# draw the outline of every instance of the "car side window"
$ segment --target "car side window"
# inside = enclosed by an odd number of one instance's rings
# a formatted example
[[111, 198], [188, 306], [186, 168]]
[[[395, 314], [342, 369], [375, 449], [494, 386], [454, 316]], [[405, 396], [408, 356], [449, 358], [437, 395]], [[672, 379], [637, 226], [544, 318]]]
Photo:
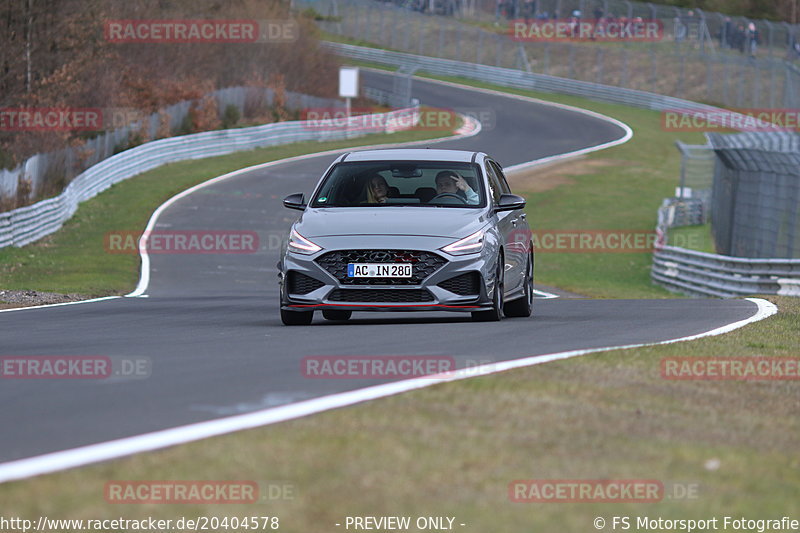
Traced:
[[488, 179], [490, 191], [495, 203], [499, 202], [500, 197], [503, 193], [502, 188], [497, 172], [492, 163], [492, 162], [487, 160], [486, 168]]
[[494, 161], [489, 161], [489, 165], [491, 165], [497, 176], [500, 184], [502, 193], [509, 194], [511, 193], [511, 189], [499, 164]]

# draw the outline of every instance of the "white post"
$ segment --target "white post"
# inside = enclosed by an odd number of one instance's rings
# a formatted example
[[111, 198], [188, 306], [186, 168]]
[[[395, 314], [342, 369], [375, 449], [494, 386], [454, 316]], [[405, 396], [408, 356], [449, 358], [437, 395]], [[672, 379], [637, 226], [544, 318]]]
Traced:
[[349, 123], [351, 115], [351, 98], [358, 97], [359, 75], [359, 69], [356, 67], [340, 67], [339, 76], [339, 96], [346, 99], [346, 137], [349, 136]]

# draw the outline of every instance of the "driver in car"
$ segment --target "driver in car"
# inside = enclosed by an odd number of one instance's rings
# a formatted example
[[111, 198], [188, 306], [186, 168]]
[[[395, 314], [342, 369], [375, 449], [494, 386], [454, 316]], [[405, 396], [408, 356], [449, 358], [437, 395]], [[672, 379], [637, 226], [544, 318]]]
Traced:
[[461, 191], [466, 195], [466, 203], [470, 205], [477, 205], [480, 201], [479, 195], [472, 189], [464, 178], [454, 171], [448, 170], [438, 172], [435, 178], [437, 195], [450, 194], [454, 195]]

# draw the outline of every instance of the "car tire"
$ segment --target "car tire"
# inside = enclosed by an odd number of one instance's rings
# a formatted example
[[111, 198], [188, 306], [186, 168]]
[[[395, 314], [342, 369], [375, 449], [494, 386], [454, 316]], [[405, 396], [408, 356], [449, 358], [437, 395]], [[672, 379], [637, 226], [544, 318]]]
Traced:
[[484, 311], [476, 311], [471, 313], [473, 321], [497, 321], [501, 320], [503, 312], [504, 275], [504, 266], [503, 255], [498, 258], [495, 275], [495, 281], [492, 302], [492, 309]]
[[296, 325], [308, 325], [312, 323], [314, 311], [290, 311], [281, 309], [280, 312], [282, 323], [289, 326]]
[[524, 292], [522, 297], [506, 303], [503, 309], [505, 316], [510, 317], [530, 317], [532, 313], [533, 303], [533, 260], [532, 255], [529, 255], [527, 263], [523, 290]]
[[326, 320], [335, 321], [345, 321], [350, 319], [352, 315], [352, 311], [346, 310], [326, 309], [321, 312], [323, 316]]
[[[286, 310], [281, 307], [280, 312], [281, 320], [283, 324], [288, 326], [297, 325], [310, 325], [313, 319], [314, 311], [298, 311]], [[285, 285], [284, 280], [281, 276], [280, 300], [282, 305], [288, 301], [285, 291]], [[280, 262], [278, 266], [280, 267]]]

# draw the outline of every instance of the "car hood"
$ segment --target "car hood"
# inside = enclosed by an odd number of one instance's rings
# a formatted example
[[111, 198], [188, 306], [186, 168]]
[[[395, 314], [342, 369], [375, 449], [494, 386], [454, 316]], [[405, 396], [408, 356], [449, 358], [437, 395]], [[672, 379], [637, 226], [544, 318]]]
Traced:
[[481, 229], [486, 223], [486, 209], [471, 209], [424, 207], [385, 207], [369, 208], [357, 207], [355, 208], [310, 208], [305, 211], [295, 226], [298, 232], [307, 238], [318, 237], [355, 235], [400, 235], [461, 238]]

